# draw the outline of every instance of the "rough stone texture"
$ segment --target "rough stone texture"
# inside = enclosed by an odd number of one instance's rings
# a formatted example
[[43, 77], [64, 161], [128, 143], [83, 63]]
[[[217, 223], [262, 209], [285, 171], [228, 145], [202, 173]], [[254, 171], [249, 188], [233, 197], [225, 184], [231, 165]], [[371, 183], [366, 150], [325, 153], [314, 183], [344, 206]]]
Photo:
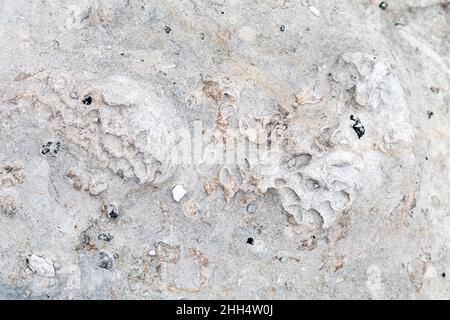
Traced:
[[[26, 1], [0, 0], [0, 242], [0, 299], [158, 299], [203, 298], [282, 299], [421, 299], [450, 298], [450, 124], [450, 6], [447, 0], [391, 0], [384, 11], [378, 1], [250, 0], [188, 0], [178, 1], [102, 0]], [[179, 155], [192, 146], [189, 135], [200, 135], [200, 155], [193, 151], [193, 161]], [[176, 186], [184, 188], [182, 193], [173, 194]], [[233, 156], [217, 162], [223, 153]]]

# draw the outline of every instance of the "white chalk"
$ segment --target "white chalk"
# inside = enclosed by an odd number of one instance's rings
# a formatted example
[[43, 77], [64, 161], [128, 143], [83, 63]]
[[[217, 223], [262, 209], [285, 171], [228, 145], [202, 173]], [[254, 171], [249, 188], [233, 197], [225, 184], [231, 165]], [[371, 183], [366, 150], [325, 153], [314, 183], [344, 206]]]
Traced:
[[172, 189], [172, 193], [173, 199], [177, 202], [178, 202], [183, 198], [186, 193], [186, 191], [183, 186], [179, 185], [177, 185]]
[[321, 15], [321, 14], [320, 10], [313, 6], [310, 6], [309, 9], [315, 16], [320, 17]]

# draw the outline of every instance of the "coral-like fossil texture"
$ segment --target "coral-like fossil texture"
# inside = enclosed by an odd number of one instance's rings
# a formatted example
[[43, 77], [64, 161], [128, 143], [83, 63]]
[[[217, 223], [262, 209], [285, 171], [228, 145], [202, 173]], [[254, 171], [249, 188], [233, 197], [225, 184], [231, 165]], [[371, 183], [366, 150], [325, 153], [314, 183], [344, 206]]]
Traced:
[[0, 298], [7, 299], [450, 299], [450, 3], [446, 0], [352, 0], [332, 1], [310, 0], [64, 0], [46, 1], [0, 0]]

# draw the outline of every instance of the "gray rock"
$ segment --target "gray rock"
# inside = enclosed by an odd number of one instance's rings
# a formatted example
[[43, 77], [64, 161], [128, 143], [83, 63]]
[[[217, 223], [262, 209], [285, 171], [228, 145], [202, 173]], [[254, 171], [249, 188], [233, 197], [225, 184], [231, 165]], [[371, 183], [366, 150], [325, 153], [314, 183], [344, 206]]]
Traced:
[[175, 299], [450, 299], [448, 279], [450, 261], [449, 180], [449, 101], [450, 65], [448, 33], [449, 9], [441, 0], [396, 0], [381, 8], [380, 1], [246, 0], [175, 1], [72, 0], [60, 1], [32, 1], [3, 0], [0, 16], [0, 239], [0, 296], [39, 299]]
[[113, 258], [106, 252], [100, 252], [99, 254], [99, 258], [98, 265], [100, 268], [107, 269], [111, 269], [113, 266]]

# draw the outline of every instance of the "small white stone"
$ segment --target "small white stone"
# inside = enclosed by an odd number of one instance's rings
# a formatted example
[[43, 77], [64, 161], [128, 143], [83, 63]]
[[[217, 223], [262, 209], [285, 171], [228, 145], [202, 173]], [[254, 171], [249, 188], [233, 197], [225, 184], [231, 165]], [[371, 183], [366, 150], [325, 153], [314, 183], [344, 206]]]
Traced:
[[32, 271], [41, 276], [52, 278], [50, 277], [55, 277], [55, 270], [53, 262], [51, 259], [45, 258], [34, 254], [30, 254], [27, 256], [27, 260], [28, 268]]
[[172, 189], [172, 193], [173, 199], [177, 202], [178, 202], [185, 196], [186, 192], [186, 191], [183, 186], [179, 185], [177, 185]]
[[156, 255], [156, 251], [154, 249], [150, 249], [152, 250], [149, 250], [148, 254], [150, 255], [148, 256], [155, 256]]
[[320, 17], [321, 15], [321, 14], [320, 10], [313, 6], [310, 6], [309, 9], [315, 16]]

